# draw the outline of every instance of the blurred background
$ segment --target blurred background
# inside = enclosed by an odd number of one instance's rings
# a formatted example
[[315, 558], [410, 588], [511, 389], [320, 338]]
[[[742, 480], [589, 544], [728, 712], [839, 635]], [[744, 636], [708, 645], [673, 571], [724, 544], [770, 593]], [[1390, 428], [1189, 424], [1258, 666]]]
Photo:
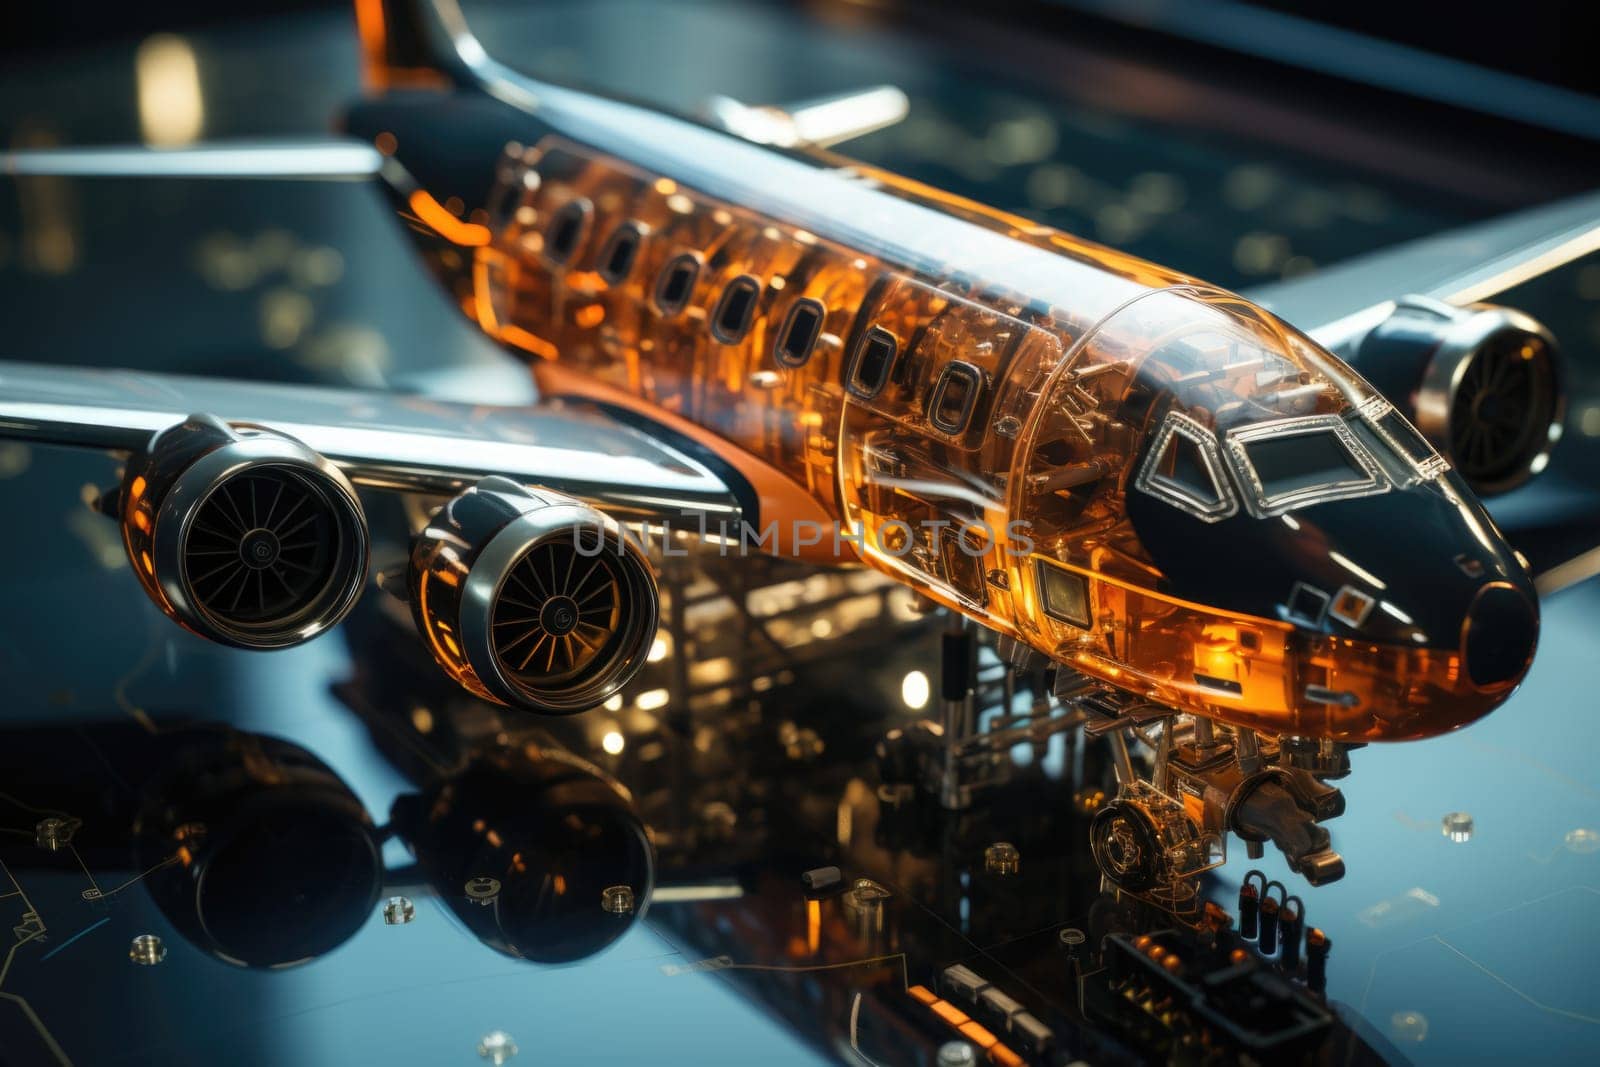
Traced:
[[[1306, 272], [1364, 251], [1585, 189], [1595, 180], [1600, 111], [1589, 48], [1600, 20], [1593, 5], [1518, 5], [1515, 17], [1451, 19], [1376, 3], [1243, 5], [1084, 0], [1003, 3], [677, 0], [465, 0], [466, 15], [501, 59], [535, 74], [699, 113], [716, 93], [755, 103], [784, 103], [890, 81], [911, 95], [907, 121], [847, 145], [846, 153], [1237, 289]], [[11, 347], [25, 358], [202, 369], [207, 372], [387, 384], [464, 354], [472, 341], [436, 308], [377, 208], [361, 191], [144, 182], [88, 185], [33, 179], [0, 200], [0, 297]], [[185, 142], [325, 134], [359, 87], [351, 7], [331, 0], [217, 5], [174, 0], [135, 7], [69, 2], [17, 7], [0, 46], [0, 145]], [[1580, 268], [1525, 303], [1574, 345], [1600, 338], [1600, 271]], [[1578, 421], [1600, 433], [1600, 410]]]

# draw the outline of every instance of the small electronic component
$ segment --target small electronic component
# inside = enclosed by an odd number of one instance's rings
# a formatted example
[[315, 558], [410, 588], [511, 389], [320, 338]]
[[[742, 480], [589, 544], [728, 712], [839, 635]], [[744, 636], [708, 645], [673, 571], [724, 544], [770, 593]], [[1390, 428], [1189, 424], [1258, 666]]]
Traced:
[[1304, 905], [1297, 896], [1287, 896], [1279, 910], [1278, 922], [1279, 928], [1280, 962], [1284, 968], [1293, 973], [1299, 966], [1304, 924]]
[[1319, 994], [1326, 988], [1326, 962], [1332, 946], [1332, 940], [1319, 928], [1311, 928], [1306, 935], [1306, 974], [1308, 987]]
[[842, 883], [842, 875], [839, 867], [830, 865], [812, 869], [802, 873], [801, 880], [804, 887], [811, 893], [820, 893], [829, 891], [839, 887]]
[[1103, 949], [1107, 980], [1104, 988], [1084, 980], [1096, 1013], [1119, 1019], [1158, 1045], [1172, 1049], [1221, 1044], [1239, 1053], [1274, 1062], [1310, 1049], [1333, 1024], [1333, 1014], [1317, 998], [1269, 964], [1241, 949], [1207, 948], [1173, 930], [1133, 936], [1118, 932], [1106, 936]]
[[989, 983], [970, 969], [962, 965], [954, 965], [945, 969], [943, 973], [943, 984], [950, 992], [952, 996], [970, 1004], [977, 1004], [981, 993], [989, 987]]
[[[1280, 883], [1269, 882], [1260, 902], [1259, 930], [1257, 944], [1259, 950], [1265, 955], [1272, 955], [1277, 952], [1279, 936], [1279, 919], [1283, 889]], [[1280, 895], [1276, 900], [1269, 891], [1275, 885], [1279, 887]]]
[[1052, 1029], [1027, 1010], [1021, 1002], [1001, 991], [969, 967], [959, 964], [946, 967], [941, 976], [941, 984], [952, 1000], [959, 1000], [983, 1013], [999, 1028], [1009, 1035], [1014, 1045], [1028, 1055], [1040, 1055], [1048, 1051], [1054, 1038]]
[[1240, 935], [1246, 939], [1254, 940], [1258, 937], [1261, 893], [1265, 888], [1266, 878], [1258, 871], [1252, 870], [1246, 874], [1240, 888], [1238, 906]]

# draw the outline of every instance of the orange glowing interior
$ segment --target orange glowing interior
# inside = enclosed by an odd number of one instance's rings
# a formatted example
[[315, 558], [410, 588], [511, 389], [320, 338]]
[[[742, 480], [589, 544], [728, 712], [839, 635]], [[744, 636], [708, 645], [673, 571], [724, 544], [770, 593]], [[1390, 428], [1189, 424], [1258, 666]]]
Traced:
[[[1462, 681], [1458, 654], [1303, 635], [1287, 624], [1175, 600], [1159, 591], [1162, 575], [1128, 520], [1125, 500], [1142, 447], [1168, 410], [1207, 433], [1269, 415], [1321, 414], [1374, 421], [1390, 409], [1367, 385], [1311, 343], [1241, 299], [1121, 254], [866, 168], [854, 168], [878, 186], [1048, 252], [1050, 299], [999, 290], [954, 268], [967, 260], [952, 246], [949, 270], [910, 269], [552, 137], [507, 158], [489, 213], [489, 240], [476, 245], [472, 310], [487, 333], [539, 358], [535, 370], [553, 391], [604, 391], [696, 431], [743, 469], [769, 471], [802, 493], [811, 511], [841, 523], [858, 557], [934, 599], [1081, 671], [1181, 709], [1272, 733], [1354, 740], [1424, 736], [1459, 722], [1462, 702], [1490, 701]], [[1078, 607], [1051, 611], [1042, 579], [1076, 575]], [[1305, 700], [1308, 684], [1352, 694], [1342, 705]], [[1238, 688], [1231, 698], [1187, 681], [1198, 673]], [[1414, 476], [1435, 476], [1443, 461], [1422, 456]], [[799, 512], [763, 513], [763, 522]]]

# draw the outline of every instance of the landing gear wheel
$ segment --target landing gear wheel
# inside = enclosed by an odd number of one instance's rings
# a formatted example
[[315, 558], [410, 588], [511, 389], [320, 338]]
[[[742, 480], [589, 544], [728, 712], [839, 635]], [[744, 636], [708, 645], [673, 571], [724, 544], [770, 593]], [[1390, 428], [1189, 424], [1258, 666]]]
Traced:
[[1164, 880], [1165, 858], [1160, 836], [1148, 812], [1142, 806], [1119, 798], [1109, 803], [1095, 815], [1090, 828], [1091, 847], [1095, 860], [1105, 878], [1120, 888], [1136, 892], [1145, 892]]

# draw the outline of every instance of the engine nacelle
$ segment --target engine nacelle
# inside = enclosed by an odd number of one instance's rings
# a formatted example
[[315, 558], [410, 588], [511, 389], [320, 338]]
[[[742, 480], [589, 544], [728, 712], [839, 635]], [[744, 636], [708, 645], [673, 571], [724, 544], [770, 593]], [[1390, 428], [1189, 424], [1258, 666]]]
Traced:
[[506, 478], [490, 477], [453, 499], [437, 513], [413, 545], [408, 594], [418, 628], [444, 671], [468, 690], [499, 703], [545, 713], [573, 714], [600, 704], [630, 680], [646, 660], [656, 632], [660, 596], [648, 561], [615, 521], [592, 508], [559, 494], [531, 490]]
[[1542, 470], [1561, 435], [1565, 403], [1562, 361], [1554, 336], [1536, 320], [1514, 309], [1484, 304], [1459, 307], [1415, 296], [1401, 299], [1391, 315], [1362, 338], [1347, 358], [1362, 374], [1408, 414], [1417, 427], [1452, 464], [1476, 493], [1486, 496], [1511, 490]]
[[298, 441], [277, 432], [245, 424], [233, 425], [199, 414], [154, 436], [146, 450], [129, 460], [118, 503], [123, 539], [136, 576], [155, 603], [187, 629], [220, 643], [248, 649], [278, 649], [302, 643], [338, 623], [356, 603], [366, 578], [369, 532], [355, 489], [337, 467]]

